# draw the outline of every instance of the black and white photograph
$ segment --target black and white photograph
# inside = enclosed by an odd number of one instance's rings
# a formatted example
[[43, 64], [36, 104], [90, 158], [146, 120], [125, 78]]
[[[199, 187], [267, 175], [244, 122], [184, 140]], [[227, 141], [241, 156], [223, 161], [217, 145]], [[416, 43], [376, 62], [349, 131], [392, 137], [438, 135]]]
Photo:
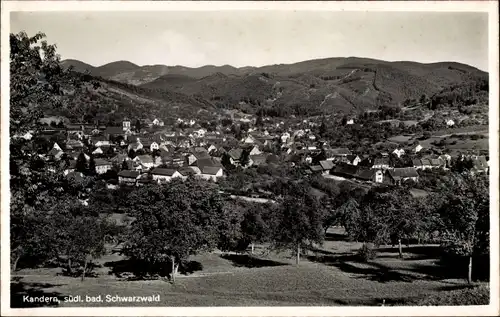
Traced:
[[68, 315], [103, 315], [297, 315], [414, 315], [452, 314], [497, 315], [498, 308], [498, 1], [425, 3], [325, 2], [195, 2], [53, 1], [2, 1], [2, 185], [2, 315], [59, 314]]

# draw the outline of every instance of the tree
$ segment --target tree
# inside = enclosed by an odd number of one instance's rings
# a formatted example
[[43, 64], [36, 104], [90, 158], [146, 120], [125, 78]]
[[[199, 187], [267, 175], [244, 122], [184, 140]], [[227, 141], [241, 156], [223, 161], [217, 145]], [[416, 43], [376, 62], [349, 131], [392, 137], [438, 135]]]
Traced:
[[86, 174], [88, 169], [87, 162], [87, 160], [84, 153], [82, 152], [81, 151], [79, 155], [77, 158], [75, 169], [77, 171]]
[[93, 157], [94, 156], [91, 156], [89, 162], [89, 166], [88, 164], [89, 168], [89, 175], [93, 176], [97, 174], [95, 161]]
[[135, 151], [132, 149], [130, 149], [128, 153], [128, 157], [131, 159], [134, 159], [136, 156], [136, 151]]
[[468, 272], [467, 277], [468, 282], [472, 283], [472, 260], [474, 256], [479, 255], [489, 254], [489, 199], [488, 180], [487, 176], [481, 175], [474, 176], [468, 175], [454, 175], [445, 181], [440, 188], [443, 194], [442, 204], [438, 211], [440, 215], [441, 226], [441, 230], [444, 234], [443, 246], [446, 252], [452, 255], [465, 256], [469, 258]]
[[310, 187], [302, 184], [296, 184], [292, 182], [285, 182], [280, 190], [283, 194], [282, 197], [278, 197], [281, 206], [273, 213], [273, 217], [270, 220], [270, 227], [275, 228], [272, 237], [272, 242], [275, 248], [290, 248], [296, 251], [296, 263], [299, 264], [301, 251], [304, 248], [310, 247], [315, 243], [322, 243], [324, 239], [324, 231], [322, 225], [323, 215], [317, 198], [310, 193]]
[[261, 115], [258, 115], [256, 119], [255, 126], [260, 127], [264, 126], [263, 125], [263, 119]]
[[195, 179], [189, 179], [185, 181], [173, 180], [168, 186], [146, 185], [133, 192], [129, 201], [129, 209], [132, 216], [136, 217], [136, 221], [131, 224], [131, 229], [124, 249], [124, 253], [134, 259], [140, 260], [152, 265], [159, 265], [160, 271], [165, 269], [165, 264], [171, 262], [171, 278], [175, 283], [175, 275], [181, 263], [187, 260], [188, 256], [203, 250], [211, 250], [218, 244], [220, 224], [224, 215], [222, 199], [215, 184]]
[[254, 243], [259, 242], [265, 242], [269, 239], [270, 233], [270, 229], [266, 220], [265, 210], [270, 209], [270, 206], [265, 206], [254, 204], [250, 204], [246, 209], [244, 213], [243, 219], [241, 223], [241, 229], [243, 238], [246, 242], [251, 243], [252, 248], [251, 252], [253, 255], [254, 249]]
[[123, 160], [121, 167], [122, 170], [128, 170], [128, 165], [126, 160]]
[[140, 132], [141, 130], [141, 123], [139, 119], [137, 119], [135, 124], [135, 128], [136, 132]]
[[250, 164], [250, 160], [249, 151], [245, 149], [244, 151], [243, 149], [240, 159], [240, 165], [243, 167], [245, 167], [249, 165]]

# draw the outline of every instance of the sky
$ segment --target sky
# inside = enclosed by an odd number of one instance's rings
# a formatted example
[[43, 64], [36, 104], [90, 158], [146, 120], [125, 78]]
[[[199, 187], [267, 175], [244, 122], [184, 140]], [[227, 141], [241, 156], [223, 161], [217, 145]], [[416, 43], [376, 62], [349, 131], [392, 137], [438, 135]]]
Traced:
[[274, 64], [284, 64], [319, 58], [356, 56], [393, 61], [404, 61], [430, 62], [453, 61], [470, 65], [488, 71], [488, 13], [455, 12], [403, 12], [261, 11], [119, 12], [11, 12], [11, 32], [25, 31], [30, 35], [40, 31], [46, 33], [48, 43], [55, 43], [62, 59], [75, 59], [97, 66], [120, 60], [126, 60], [142, 66], [158, 64], [197, 67], [205, 65], [260, 66]]

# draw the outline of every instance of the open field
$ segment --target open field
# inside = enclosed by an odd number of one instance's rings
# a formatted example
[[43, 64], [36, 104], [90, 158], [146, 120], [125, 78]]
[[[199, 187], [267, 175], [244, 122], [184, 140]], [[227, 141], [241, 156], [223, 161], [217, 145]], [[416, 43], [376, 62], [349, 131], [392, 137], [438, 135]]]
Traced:
[[[380, 305], [385, 298], [386, 305], [406, 303], [439, 291], [464, 287], [466, 283], [459, 272], [442, 267], [437, 261], [436, 246], [412, 246], [406, 251], [404, 260], [397, 257], [397, 248], [385, 247], [381, 249], [377, 259], [368, 263], [359, 262], [354, 254], [361, 244], [347, 241], [339, 228], [332, 228], [327, 234], [327, 240], [321, 248], [304, 256], [299, 266], [294, 265], [294, 258], [288, 252], [264, 254], [258, 245], [254, 255], [216, 253], [195, 255], [189, 258], [198, 270], [178, 276], [175, 284], [163, 280], [135, 281], [117, 277], [117, 272], [126, 271], [127, 260], [117, 254], [109, 254], [99, 260], [98, 277], [83, 280], [58, 275], [60, 268], [26, 269], [16, 272], [12, 278], [12, 306], [22, 305], [22, 295], [30, 294], [34, 296], [57, 296], [61, 301], [58, 306], [126, 306], [131, 304], [122, 302], [106, 302], [105, 295], [134, 296], [160, 295], [160, 302], [136, 304], [147, 306], [223, 306], [238, 305], [247, 306], [264, 305], [299, 306], [314, 305]], [[63, 303], [64, 297], [77, 296], [102, 296], [103, 303]]]

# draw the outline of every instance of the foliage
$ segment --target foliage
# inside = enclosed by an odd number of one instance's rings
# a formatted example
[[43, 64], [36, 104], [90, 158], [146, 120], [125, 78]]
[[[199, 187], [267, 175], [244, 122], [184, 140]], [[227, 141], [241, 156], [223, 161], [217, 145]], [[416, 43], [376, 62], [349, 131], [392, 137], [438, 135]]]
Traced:
[[324, 237], [323, 222], [323, 210], [320, 205], [318, 200], [310, 191], [310, 187], [303, 184], [299, 184], [288, 181], [280, 183], [281, 198], [279, 198], [280, 206], [275, 212], [270, 220], [270, 224], [275, 230], [272, 235], [272, 243], [274, 247], [279, 249], [286, 248], [290, 248], [293, 250], [300, 250], [300, 248], [311, 247], [315, 243], [319, 244], [323, 242]]
[[481, 305], [490, 305], [490, 292], [489, 285], [481, 285], [479, 286], [471, 287], [467, 287], [462, 289], [442, 292], [426, 296], [413, 304], [420, 306], [465, 306], [472, 305], [476, 306]]
[[214, 184], [199, 180], [189, 179], [184, 182], [180, 180], [172, 180], [169, 186], [146, 185], [131, 193], [129, 211], [136, 219], [131, 225], [131, 229], [128, 235], [128, 239], [124, 247], [124, 253], [134, 259], [138, 259], [151, 264], [163, 265], [169, 262], [176, 265], [180, 262], [186, 260], [190, 255], [203, 250], [211, 250], [217, 245], [220, 234], [219, 229], [224, 216], [223, 201]]

